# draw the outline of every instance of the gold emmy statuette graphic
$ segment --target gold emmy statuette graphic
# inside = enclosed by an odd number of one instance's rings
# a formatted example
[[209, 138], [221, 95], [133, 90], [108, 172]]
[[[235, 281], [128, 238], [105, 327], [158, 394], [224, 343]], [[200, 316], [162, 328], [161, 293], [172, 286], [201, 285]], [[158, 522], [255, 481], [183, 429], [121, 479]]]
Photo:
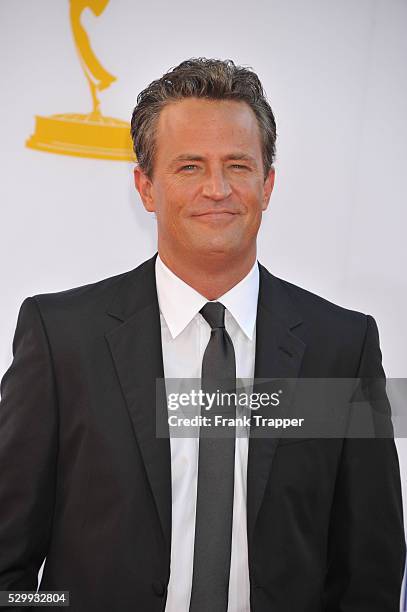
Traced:
[[100, 16], [110, 0], [70, 0], [70, 19], [74, 39], [84, 73], [90, 88], [93, 105], [93, 111], [87, 114], [69, 113], [52, 115], [47, 117], [36, 116], [35, 133], [26, 141], [26, 147], [48, 152], [74, 156], [104, 159], [135, 161], [132, 149], [129, 123], [115, 118], [103, 116], [101, 112], [98, 92], [107, 88], [117, 79], [102, 66], [91, 47], [89, 38], [80, 21], [81, 14], [85, 8], [89, 8], [95, 16]]

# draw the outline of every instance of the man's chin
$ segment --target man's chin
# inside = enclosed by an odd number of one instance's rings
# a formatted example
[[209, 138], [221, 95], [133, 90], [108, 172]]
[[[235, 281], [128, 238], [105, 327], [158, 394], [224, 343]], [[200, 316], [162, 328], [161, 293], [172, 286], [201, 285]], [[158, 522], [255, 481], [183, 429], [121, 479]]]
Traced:
[[196, 258], [201, 258], [207, 260], [227, 261], [234, 257], [241, 254], [244, 246], [240, 243], [230, 242], [226, 242], [223, 240], [216, 240], [204, 244], [194, 245], [191, 249], [191, 255], [194, 254]]

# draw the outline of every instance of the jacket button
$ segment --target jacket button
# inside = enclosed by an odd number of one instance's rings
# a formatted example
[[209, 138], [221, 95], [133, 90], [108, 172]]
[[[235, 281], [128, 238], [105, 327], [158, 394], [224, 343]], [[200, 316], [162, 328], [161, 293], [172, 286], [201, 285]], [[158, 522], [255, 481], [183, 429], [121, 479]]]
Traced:
[[152, 584], [152, 587], [155, 594], [160, 597], [163, 597], [166, 591], [166, 586], [163, 581], [159, 580], [154, 580]]

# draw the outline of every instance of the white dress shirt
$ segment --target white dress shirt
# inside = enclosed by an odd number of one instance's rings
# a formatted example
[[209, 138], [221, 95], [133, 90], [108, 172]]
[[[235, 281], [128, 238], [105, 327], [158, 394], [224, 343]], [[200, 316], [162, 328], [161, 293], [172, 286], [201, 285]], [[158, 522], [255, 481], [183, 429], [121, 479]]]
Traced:
[[[200, 379], [203, 354], [210, 338], [210, 327], [199, 312], [208, 300], [174, 274], [157, 255], [155, 268], [157, 290], [160, 312], [164, 373], [166, 379]], [[199, 437], [183, 438], [170, 437], [172, 496], [172, 525], [171, 570], [165, 612], [188, 612], [192, 583], [199, 443]], [[245, 278], [217, 300], [225, 306], [225, 326], [233, 342], [235, 353], [237, 379], [252, 379], [254, 374], [255, 346], [255, 330], [259, 282], [259, 272], [257, 261]], [[228, 612], [250, 612], [250, 596], [246, 520], [246, 506], [248, 435], [236, 438], [234, 494], [231, 557]]]

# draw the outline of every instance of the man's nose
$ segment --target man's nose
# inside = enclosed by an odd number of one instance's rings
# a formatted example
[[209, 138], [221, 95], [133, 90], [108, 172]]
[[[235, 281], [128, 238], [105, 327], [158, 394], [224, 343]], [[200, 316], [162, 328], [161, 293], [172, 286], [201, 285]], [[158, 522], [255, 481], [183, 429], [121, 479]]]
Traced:
[[208, 171], [204, 181], [203, 192], [204, 196], [211, 199], [215, 201], [220, 201], [226, 199], [232, 192], [230, 184], [227, 178], [221, 169], [214, 170]]

